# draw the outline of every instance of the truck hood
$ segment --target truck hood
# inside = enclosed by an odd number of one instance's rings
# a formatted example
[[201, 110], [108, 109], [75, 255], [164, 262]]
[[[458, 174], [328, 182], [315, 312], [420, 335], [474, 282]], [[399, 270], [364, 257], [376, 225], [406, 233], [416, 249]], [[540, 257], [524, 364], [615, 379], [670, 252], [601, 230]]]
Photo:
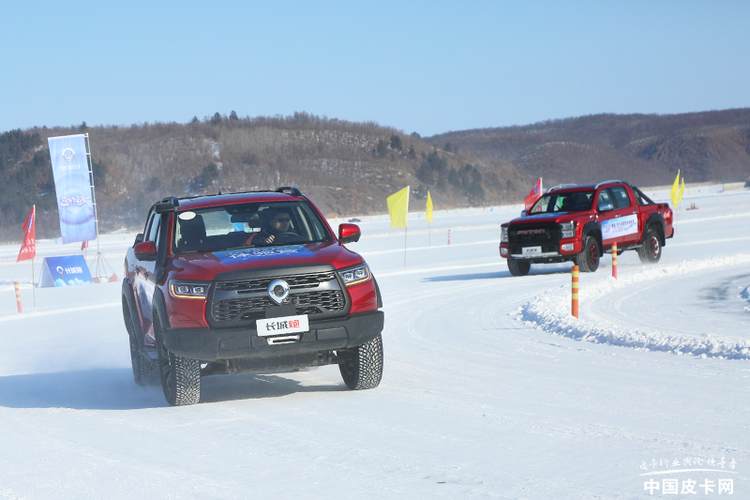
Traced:
[[[514, 219], [510, 221], [511, 225], [527, 223], [544, 222], [565, 222], [576, 218], [576, 212], [562, 212], [546, 213], [539, 213], [541, 214], [528, 215]], [[586, 214], [588, 212], [580, 212]]]
[[247, 248], [215, 252], [194, 253], [175, 256], [172, 262], [174, 278], [209, 281], [218, 273], [229, 271], [276, 266], [294, 266], [312, 264], [330, 263], [337, 269], [353, 266], [363, 262], [362, 257], [336, 242], [329, 242], [301, 245], [290, 245]]

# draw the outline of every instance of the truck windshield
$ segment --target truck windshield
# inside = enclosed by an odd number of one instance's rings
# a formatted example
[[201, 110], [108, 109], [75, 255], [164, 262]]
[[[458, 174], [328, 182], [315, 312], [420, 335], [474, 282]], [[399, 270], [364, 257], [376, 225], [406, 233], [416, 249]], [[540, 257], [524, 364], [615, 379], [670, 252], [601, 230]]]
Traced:
[[564, 192], [558, 193], [553, 191], [541, 197], [531, 208], [528, 213], [530, 214], [560, 212], [583, 211], [587, 211], [591, 209], [594, 192], [590, 191]]
[[252, 203], [210, 207], [199, 209], [175, 212], [172, 248], [175, 254], [202, 252], [214, 252], [240, 248], [279, 245], [294, 245], [314, 243], [333, 240], [326, 225], [307, 202], [271, 202], [267, 203]]

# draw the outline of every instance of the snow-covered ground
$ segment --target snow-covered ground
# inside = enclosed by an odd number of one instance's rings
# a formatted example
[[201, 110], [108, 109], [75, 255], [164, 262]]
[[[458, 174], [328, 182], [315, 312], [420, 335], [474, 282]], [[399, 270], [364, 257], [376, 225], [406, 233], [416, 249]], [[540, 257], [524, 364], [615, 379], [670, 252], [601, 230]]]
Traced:
[[[14, 263], [20, 245], [0, 245], [0, 499], [138, 498], [531, 498], [535, 499], [750, 498], [750, 189], [722, 192], [719, 186], [688, 190], [682, 207], [698, 206], [678, 213], [675, 238], [667, 242], [660, 264], [643, 267], [633, 251], [619, 256], [619, 280], [611, 278], [610, 256], [604, 257], [599, 272], [581, 275], [580, 320], [570, 317], [570, 264], [533, 266], [529, 277], [512, 278], [497, 251], [501, 223], [517, 215], [519, 206], [437, 212], [429, 228], [422, 214], [411, 215], [404, 255], [404, 229], [390, 229], [386, 216], [362, 220], [363, 238], [351, 247], [366, 257], [380, 283], [386, 311], [384, 379], [376, 390], [348, 392], [335, 366], [293, 373], [211, 377], [204, 380], [203, 403], [188, 407], [168, 407], [159, 387], [140, 388], [132, 382], [127, 339], [120, 308], [120, 282], [65, 288], [31, 288], [31, 263]], [[114, 234], [101, 237], [101, 253], [121, 278], [123, 254], [135, 235]], [[78, 246], [40, 240], [35, 267], [38, 276], [42, 257], [80, 253]], [[24, 314], [16, 314], [14, 280], [20, 280]], [[666, 191], [646, 193], [666, 201]]]

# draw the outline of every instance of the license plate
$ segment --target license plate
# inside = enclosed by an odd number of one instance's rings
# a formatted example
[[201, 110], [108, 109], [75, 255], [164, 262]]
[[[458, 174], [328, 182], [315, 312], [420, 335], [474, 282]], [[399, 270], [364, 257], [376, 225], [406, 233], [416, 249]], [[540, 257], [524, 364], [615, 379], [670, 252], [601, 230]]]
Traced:
[[527, 256], [533, 255], [537, 255], [541, 254], [541, 249], [540, 245], [535, 247], [524, 247], [522, 250], [522, 255]]
[[309, 321], [307, 315], [297, 315], [293, 316], [289, 316], [273, 318], [261, 319], [256, 320], [256, 325], [258, 336], [269, 336], [305, 332], [309, 331]]

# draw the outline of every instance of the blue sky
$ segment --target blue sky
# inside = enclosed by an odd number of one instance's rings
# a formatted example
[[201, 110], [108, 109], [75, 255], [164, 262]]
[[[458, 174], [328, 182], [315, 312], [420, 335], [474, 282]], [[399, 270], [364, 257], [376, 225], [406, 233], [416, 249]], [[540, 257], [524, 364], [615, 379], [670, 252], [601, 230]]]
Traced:
[[750, 107], [750, 1], [635, 1], [625, 2], [465, 1], [291, 2], [217, 1], [47, 2], [30, 0], [2, 3], [0, 38], [0, 132], [37, 126], [100, 125], [126, 126], [148, 122], [187, 122], [234, 110], [241, 117], [289, 115], [297, 111], [357, 122], [370, 121], [424, 136], [455, 130], [528, 124], [540, 121], [601, 113], [650, 113], [667, 114]]

